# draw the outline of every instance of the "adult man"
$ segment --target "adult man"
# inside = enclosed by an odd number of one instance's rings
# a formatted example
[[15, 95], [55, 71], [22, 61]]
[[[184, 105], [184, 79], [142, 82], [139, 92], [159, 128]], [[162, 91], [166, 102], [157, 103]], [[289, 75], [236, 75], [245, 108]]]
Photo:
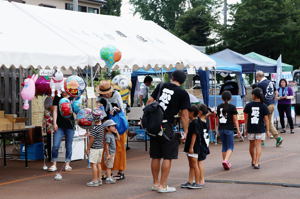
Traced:
[[256, 71], [256, 80], [258, 81], [257, 86], [258, 87], [262, 89], [264, 97], [264, 102], [267, 106], [269, 111], [269, 122], [270, 130], [272, 134], [276, 140], [276, 145], [277, 147], [281, 145], [283, 141], [283, 137], [279, 136], [278, 132], [274, 126], [273, 121], [274, 123], [274, 109], [275, 97], [277, 94], [277, 92], [275, 86], [273, 82], [265, 78], [264, 74], [262, 71], [258, 71], [257, 73]]
[[[165, 120], [162, 125], [164, 130], [164, 134], [170, 138], [166, 139], [164, 136], [150, 137], [150, 150], [151, 164], [151, 168], [153, 179], [153, 183], [152, 190], [160, 192], [160, 193], [175, 192], [177, 188], [167, 186], [167, 182], [169, 174], [171, 167], [172, 160], [178, 158], [178, 153], [179, 137], [174, 134], [173, 130], [174, 116], [180, 112], [180, 115], [185, 136], [187, 135], [189, 122], [188, 113], [188, 109], [190, 106], [190, 102], [188, 93], [180, 87], [184, 82], [186, 78], [185, 72], [176, 70], [172, 74], [172, 78], [171, 83], [164, 83], [162, 86], [158, 85], [152, 94], [150, 98], [147, 103], [148, 105], [155, 100], [157, 100], [164, 111], [164, 118]], [[161, 176], [159, 180], [159, 174], [161, 171]], [[161, 159], [163, 160], [161, 165]]]
[[232, 95], [239, 95], [239, 88], [237, 82], [232, 80], [231, 76], [229, 75], [224, 78], [224, 83], [221, 87], [219, 96], [220, 94], [221, 96], [223, 92], [226, 91], [230, 91]]
[[142, 106], [147, 103], [148, 99], [149, 87], [151, 86], [153, 79], [151, 76], [146, 76], [143, 83], [141, 84], [139, 92], [139, 106]]

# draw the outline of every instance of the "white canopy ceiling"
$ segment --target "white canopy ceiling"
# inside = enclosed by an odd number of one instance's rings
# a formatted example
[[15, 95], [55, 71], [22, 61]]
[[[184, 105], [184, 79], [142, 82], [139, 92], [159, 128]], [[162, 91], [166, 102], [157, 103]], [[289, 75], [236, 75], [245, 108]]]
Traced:
[[140, 68], [164, 68], [180, 67], [211, 68], [215, 66], [215, 62], [208, 57], [151, 21], [85, 13], [62, 10], [9, 2], [5, 1], [0, 1], [0, 19], [7, 19], [5, 20], [0, 20], [0, 64], [8, 67], [12, 66], [26, 68], [31, 66], [35, 68], [56, 67], [74, 68], [99, 65], [104, 66], [104, 62], [100, 58], [100, 49], [107, 45], [115, 45], [122, 53], [122, 60], [114, 67], [123, 68], [127, 67], [135, 69]]

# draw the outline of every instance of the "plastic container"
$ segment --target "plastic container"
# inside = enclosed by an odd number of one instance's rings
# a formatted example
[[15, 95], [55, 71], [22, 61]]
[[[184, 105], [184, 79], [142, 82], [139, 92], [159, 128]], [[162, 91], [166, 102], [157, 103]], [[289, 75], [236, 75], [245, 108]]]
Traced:
[[[32, 145], [27, 145], [27, 150], [28, 160], [42, 160], [44, 156], [43, 153], [43, 143], [41, 142], [37, 142], [39, 143], [30, 144]], [[20, 157], [21, 160], [25, 160], [25, 148], [24, 144], [21, 144]]]

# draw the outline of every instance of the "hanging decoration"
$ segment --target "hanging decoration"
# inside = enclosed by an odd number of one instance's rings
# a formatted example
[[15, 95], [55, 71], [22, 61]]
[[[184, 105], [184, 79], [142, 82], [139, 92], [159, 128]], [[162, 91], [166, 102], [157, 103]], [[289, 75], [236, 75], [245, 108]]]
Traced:
[[29, 105], [29, 101], [30, 101], [34, 98], [35, 94], [35, 89], [36, 91], [35, 84], [35, 83], [38, 77], [39, 76], [34, 74], [32, 77], [29, 77], [25, 79], [23, 84], [23, 88], [20, 94], [22, 98], [24, 101], [23, 109], [26, 110], [28, 110], [30, 106]]

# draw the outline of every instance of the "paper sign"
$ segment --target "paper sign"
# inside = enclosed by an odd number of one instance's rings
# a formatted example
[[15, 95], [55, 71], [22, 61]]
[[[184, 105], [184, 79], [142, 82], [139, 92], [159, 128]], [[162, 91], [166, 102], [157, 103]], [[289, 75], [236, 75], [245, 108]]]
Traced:
[[87, 96], [89, 99], [93, 98], [97, 98], [94, 91], [94, 87], [86, 87], [87, 92]]
[[195, 68], [187, 68], [187, 74], [192, 75], [196, 75], [196, 71]]
[[39, 75], [42, 76], [47, 76], [52, 77], [55, 71], [54, 69], [43, 69], [39, 71]]

